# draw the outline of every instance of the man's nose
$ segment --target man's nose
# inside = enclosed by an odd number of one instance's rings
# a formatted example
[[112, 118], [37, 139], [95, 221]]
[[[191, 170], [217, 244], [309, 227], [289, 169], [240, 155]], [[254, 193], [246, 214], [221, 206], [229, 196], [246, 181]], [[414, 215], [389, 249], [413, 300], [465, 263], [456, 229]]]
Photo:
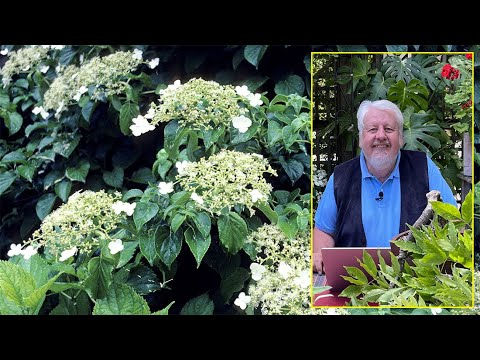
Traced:
[[386, 139], [386, 132], [385, 132], [383, 127], [379, 127], [378, 131], [377, 129], [376, 135], [377, 139], [382, 140]]

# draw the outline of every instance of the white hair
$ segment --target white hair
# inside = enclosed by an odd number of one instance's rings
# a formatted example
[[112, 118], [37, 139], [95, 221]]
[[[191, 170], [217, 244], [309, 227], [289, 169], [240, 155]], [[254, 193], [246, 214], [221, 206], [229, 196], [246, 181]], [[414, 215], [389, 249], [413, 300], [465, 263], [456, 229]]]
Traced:
[[388, 100], [380, 100], [374, 101], [364, 100], [360, 105], [357, 112], [358, 126], [359, 133], [361, 137], [364, 125], [364, 120], [365, 116], [369, 109], [374, 108], [379, 110], [383, 110], [388, 111], [393, 114], [397, 122], [399, 128], [399, 132], [400, 136], [403, 136], [403, 125], [404, 121], [402, 113], [396, 104]]

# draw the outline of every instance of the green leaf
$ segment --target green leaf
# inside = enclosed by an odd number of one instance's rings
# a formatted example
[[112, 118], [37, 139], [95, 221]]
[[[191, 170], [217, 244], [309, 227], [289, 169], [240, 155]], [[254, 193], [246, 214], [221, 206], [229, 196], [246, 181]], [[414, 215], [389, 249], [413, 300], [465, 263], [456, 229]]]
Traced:
[[258, 66], [264, 54], [268, 47], [268, 45], [246, 45], [244, 51], [244, 57], [250, 64], [254, 65], [257, 70]]
[[20, 129], [23, 123], [23, 119], [21, 115], [16, 112], [15, 112], [8, 114], [5, 118], [5, 125], [9, 130], [9, 134], [10, 136], [18, 132]]
[[259, 209], [268, 218], [272, 224], [276, 224], [278, 221], [278, 216], [276, 212], [271, 209], [270, 205], [266, 202], [263, 202], [259, 201], [255, 203], [255, 207]]
[[114, 267], [113, 259], [108, 258], [100, 256], [92, 258], [88, 263], [88, 275], [84, 282], [85, 289], [92, 299], [101, 299], [107, 296], [107, 290], [112, 282], [113, 279], [112, 274]]
[[35, 166], [28, 164], [26, 165], [21, 165], [17, 167], [17, 173], [23, 178], [31, 182], [32, 182], [33, 176], [35, 172], [36, 169]]
[[144, 167], [143, 167], [134, 172], [130, 180], [137, 183], [146, 184], [155, 182], [156, 180], [153, 174], [152, 173], [151, 169]]
[[300, 76], [296, 75], [289, 75], [287, 78], [276, 83], [274, 90], [276, 94], [280, 94], [287, 95], [291, 94], [296, 93], [302, 96], [305, 88], [305, 85], [303, 80]]
[[161, 242], [159, 251], [158, 252], [159, 257], [164, 264], [169, 268], [173, 262], [179, 254], [182, 246], [182, 235], [179, 231], [172, 233], [167, 229], [167, 231], [164, 230], [160, 232], [157, 231], [157, 242]]
[[304, 171], [304, 167], [300, 161], [290, 158], [285, 159], [283, 156], [280, 156], [279, 161], [282, 167], [283, 168], [290, 179], [292, 183], [292, 185], [303, 175]]
[[67, 158], [71, 155], [79, 143], [81, 136], [77, 134], [75, 135], [74, 135], [73, 139], [64, 139], [60, 141], [57, 141], [53, 146], [53, 150], [54, 152], [59, 154], [64, 157]]
[[118, 167], [114, 167], [113, 171], [112, 172], [106, 171], [103, 173], [103, 179], [107, 185], [108, 185], [115, 188], [121, 188], [123, 183], [124, 174], [124, 170], [122, 168]]
[[[345, 268], [348, 274], [352, 277], [358, 281], [353, 282], [354, 284], [361, 285], [365, 285], [369, 282], [366, 276], [363, 272], [363, 271], [355, 267], [345, 266]], [[342, 277], [347, 278], [347, 277], [342, 276]]]
[[84, 183], [86, 182], [86, 178], [88, 174], [90, 168], [90, 164], [88, 160], [81, 160], [76, 167], [72, 168], [67, 168], [67, 169], [65, 173], [66, 177], [73, 181], [80, 181]]
[[97, 300], [92, 315], [146, 315], [150, 314], [150, 310], [146, 301], [130, 287], [124, 284], [112, 284], [108, 289], [105, 299]]
[[139, 229], [150, 220], [157, 214], [159, 210], [159, 206], [155, 203], [151, 202], [138, 202], [135, 208], [133, 216], [134, 222], [137, 229]]
[[390, 78], [385, 79], [385, 78], [382, 72], [377, 72], [375, 76], [370, 83], [371, 88], [370, 91], [369, 100], [378, 100], [386, 98], [389, 87], [393, 84], [394, 80]]
[[34, 278], [37, 289], [38, 288], [44, 285], [48, 280], [48, 274], [52, 269], [41, 256], [37, 254], [25, 260], [23, 256], [18, 256], [10, 260], [11, 262], [15, 261], [16, 264], [20, 266], [28, 272]]
[[151, 314], [152, 315], [168, 315], [168, 312], [171, 307], [175, 302], [176, 301], [173, 301], [164, 308]]
[[92, 115], [97, 105], [97, 103], [90, 100], [82, 107], [82, 108], [81, 112], [84, 119], [88, 122], [89, 122]]
[[143, 195], [143, 191], [139, 189], [131, 189], [125, 193], [122, 198], [122, 201], [125, 202], [128, 200], [129, 200], [136, 197], [140, 197]]
[[181, 213], [176, 213], [171, 222], [171, 228], [173, 232], [177, 231], [181, 225], [182, 225], [186, 218], [186, 215]]
[[466, 224], [471, 224], [472, 220], [473, 199], [473, 192], [469, 191], [462, 205], [461, 210], [462, 217]]
[[298, 231], [298, 224], [287, 217], [282, 215], [278, 217], [278, 225], [280, 228], [285, 234], [289, 239], [293, 239], [296, 234]]
[[431, 154], [431, 151], [423, 144], [426, 143], [433, 149], [438, 149], [440, 146], [440, 141], [435, 137], [429, 134], [440, 133], [441, 129], [438, 124], [428, 124], [430, 119], [430, 115], [423, 113], [411, 114], [412, 108], [410, 107], [404, 112], [405, 124], [404, 133], [403, 135], [405, 144], [404, 149], [409, 150], [419, 150]]
[[426, 110], [428, 109], [428, 102], [427, 100], [429, 93], [426, 87], [422, 83], [419, 79], [413, 79], [406, 85], [404, 80], [399, 80], [396, 84], [391, 86], [388, 91], [388, 100], [395, 102], [399, 106], [402, 111], [409, 106], [414, 106], [415, 111]]
[[408, 45], [386, 45], [387, 51], [390, 52], [407, 52], [408, 50]]
[[156, 229], [152, 228], [145, 232], [142, 232], [138, 235], [140, 250], [142, 254], [152, 266], [153, 266], [158, 250], [160, 246], [157, 242], [157, 233], [164, 227], [160, 226]]
[[245, 283], [250, 277], [250, 271], [241, 267], [236, 268], [225, 277], [222, 280], [220, 284], [220, 293], [224, 303], [228, 303], [233, 294], [243, 289]]
[[342, 297], [346, 297], [350, 298], [352, 297], [356, 297], [362, 293], [362, 287], [358, 285], [349, 285], [337, 296]]
[[211, 220], [207, 213], [205, 212], [198, 212], [200, 213], [195, 213], [195, 215], [193, 218], [193, 220], [197, 228], [205, 239], [210, 233], [211, 227]]
[[39, 129], [48, 127], [48, 123], [47, 121], [44, 121], [40, 122], [36, 122], [32, 124], [27, 126], [25, 129], [25, 136], [28, 137], [30, 136], [31, 132], [36, 130]]
[[17, 177], [17, 175], [12, 171], [6, 171], [8, 172], [1, 173], [0, 176], [0, 195], [9, 188], [12, 183], [14, 182]]
[[225, 247], [230, 254], [235, 254], [242, 248], [248, 233], [247, 226], [244, 220], [236, 213], [232, 212], [228, 212], [226, 215], [222, 214], [218, 219], [217, 224], [219, 232], [219, 237], [221, 242]]
[[239, 64], [243, 61], [244, 57], [244, 49], [240, 48], [234, 53], [232, 60], [232, 66], [234, 70], [236, 70]]
[[159, 281], [154, 271], [150, 268], [143, 265], [139, 265], [132, 269], [129, 274], [129, 277], [126, 283], [128, 285], [140, 295], [146, 295], [161, 289]]
[[60, 182], [55, 184], [55, 192], [60, 199], [65, 203], [67, 202], [69, 196], [71, 191], [72, 185], [71, 181], [67, 180], [68, 179], [64, 179]]
[[124, 248], [120, 253], [120, 257], [118, 263], [116, 267], [117, 269], [121, 268], [125, 265], [127, 264], [134, 254], [139, 244], [139, 241], [125, 241], [124, 243], [123, 241]]
[[57, 198], [55, 194], [49, 193], [41, 196], [36, 205], [36, 212], [39, 219], [42, 220], [50, 213], [54, 205], [56, 198]]
[[39, 288], [36, 289], [24, 299], [25, 305], [30, 308], [29, 314], [36, 315], [39, 311], [44, 301], [46, 293], [61, 274], [61, 272], [50, 279], [43, 285]]
[[129, 127], [133, 124], [132, 119], [136, 117], [140, 114], [139, 108], [137, 104], [131, 102], [127, 102], [121, 107], [120, 112], [120, 129], [123, 134], [126, 135], [130, 134], [130, 129]]
[[209, 297], [207, 293], [205, 293], [188, 301], [181, 310], [180, 315], [213, 315], [214, 305], [213, 301]]
[[369, 274], [373, 277], [376, 277], [377, 273], [377, 268], [375, 263], [371, 255], [365, 250], [363, 250], [363, 262], [362, 266], [367, 272]]
[[450, 221], [457, 220], [462, 220], [461, 215], [457, 207], [451, 204], [437, 201], [431, 201], [432, 209], [433, 207], [434, 212], [446, 220]]
[[34, 278], [24, 269], [18, 265], [5, 261], [0, 261], [0, 298], [4, 298], [15, 305], [22, 306], [24, 305], [24, 299], [35, 290], [36, 286]]
[[423, 254], [423, 250], [415, 243], [410, 241], [398, 240], [391, 242], [398, 246], [401, 250], [405, 250], [409, 252], [419, 254]]
[[188, 228], [185, 232], [184, 237], [185, 235], [185, 240], [190, 249], [191, 252], [194, 256], [197, 263], [197, 270], [200, 266], [203, 258], [205, 254], [210, 246], [211, 242], [211, 237], [208, 233], [206, 237], [196, 229], [192, 231], [192, 228]]

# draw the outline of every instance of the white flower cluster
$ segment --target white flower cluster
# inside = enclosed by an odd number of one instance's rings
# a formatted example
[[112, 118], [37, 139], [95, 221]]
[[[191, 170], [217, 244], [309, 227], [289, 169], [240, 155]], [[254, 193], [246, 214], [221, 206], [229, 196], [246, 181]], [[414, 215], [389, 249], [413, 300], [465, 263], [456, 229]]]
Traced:
[[255, 246], [258, 255], [250, 267], [253, 281], [249, 285], [248, 292], [250, 299], [249, 306], [259, 310], [263, 314], [325, 314], [327, 310], [310, 308], [310, 286], [311, 282], [310, 263], [310, 237], [308, 232], [299, 233], [294, 239], [288, 239], [277, 225], [263, 225], [247, 237], [247, 243], [251, 243]]
[[247, 85], [242, 85], [244, 86], [236, 86], [235, 89], [236, 93], [240, 96], [248, 100], [251, 106], [255, 107], [259, 106], [263, 104], [263, 101], [261, 99], [261, 95], [260, 93], [256, 93], [254, 94], [249, 91]]
[[47, 91], [44, 96], [44, 107], [46, 110], [55, 109], [62, 109], [70, 105], [74, 101], [78, 102], [83, 94], [87, 92], [89, 86], [92, 86], [92, 99], [98, 100], [105, 96], [124, 93], [127, 85], [125, 81], [126, 76], [135, 70], [140, 64], [145, 63], [140, 56], [136, 55], [135, 52], [126, 52], [120, 51], [103, 57], [95, 57], [85, 62], [79, 67], [72, 65], [67, 66], [64, 70], [59, 68], [56, 72], [62, 71], [60, 75], [54, 80]]
[[[97, 248], [101, 238], [110, 241], [109, 248], [113, 255], [122, 245], [118, 239], [112, 239], [111, 234], [118, 229], [119, 224], [126, 218], [123, 212], [130, 216], [132, 215], [136, 204], [130, 204], [119, 201], [121, 193], [108, 194], [103, 190], [96, 192], [88, 191], [79, 191], [71, 195], [67, 202], [51, 213], [43, 221], [40, 228], [33, 233], [32, 238], [24, 243], [35, 250], [43, 246], [51, 254], [63, 262], [78, 253], [87, 253]], [[18, 255], [19, 250], [18, 245], [9, 254]]]
[[194, 129], [201, 130], [208, 130], [220, 126], [229, 127], [232, 122], [237, 129], [242, 132], [246, 131], [251, 124], [251, 119], [240, 117], [249, 111], [244, 107], [239, 106], [238, 98], [233, 87], [229, 85], [224, 86], [212, 81], [207, 81], [200, 78], [193, 78], [183, 85], [178, 79], [166, 88], [160, 91], [160, 105], [152, 103], [149, 112], [151, 111], [155, 114], [152, 121], [152, 125], [156, 125], [161, 122], [168, 122], [174, 119], [178, 119], [180, 126], [188, 126]]
[[203, 158], [198, 162], [192, 163], [177, 163], [178, 174], [176, 178], [185, 190], [192, 192], [191, 197], [199, 207], [208, 211], [213, 214], [220, 214], [223, 208], [230, 209], [236, 205], [245, 205], [250, 211], [250, 215], [254, 214], [253, 206], [258, 202], [263, 202], [267, 200], [273, 187], [264, 179], [264, 173], [277, 174], [260, 154], [251, 154], [227, 150], [223, 150], [207, 159]]
[[49, 49], [38, 47], [26, 47], [15, 51], [9, 52], [4, 49], [5, 55], [9, 57], [0, 71], [0, 73], [4, 87], [8, 86], [12, 81], [12, 77], [18, 74], [35, 70], [37, 66], [42, 67], [42, 61], [47, 58]]

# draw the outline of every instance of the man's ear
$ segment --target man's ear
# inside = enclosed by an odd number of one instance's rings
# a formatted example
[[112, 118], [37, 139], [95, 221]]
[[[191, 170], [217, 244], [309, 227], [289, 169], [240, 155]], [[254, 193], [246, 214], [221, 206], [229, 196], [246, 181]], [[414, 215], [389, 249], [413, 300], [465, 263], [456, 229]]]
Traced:
[[403, 134], [401, 134], [399, 140], [399, 144], [400, 146], [398, 147], [402, 148], [404, 145], [404, 141]]

